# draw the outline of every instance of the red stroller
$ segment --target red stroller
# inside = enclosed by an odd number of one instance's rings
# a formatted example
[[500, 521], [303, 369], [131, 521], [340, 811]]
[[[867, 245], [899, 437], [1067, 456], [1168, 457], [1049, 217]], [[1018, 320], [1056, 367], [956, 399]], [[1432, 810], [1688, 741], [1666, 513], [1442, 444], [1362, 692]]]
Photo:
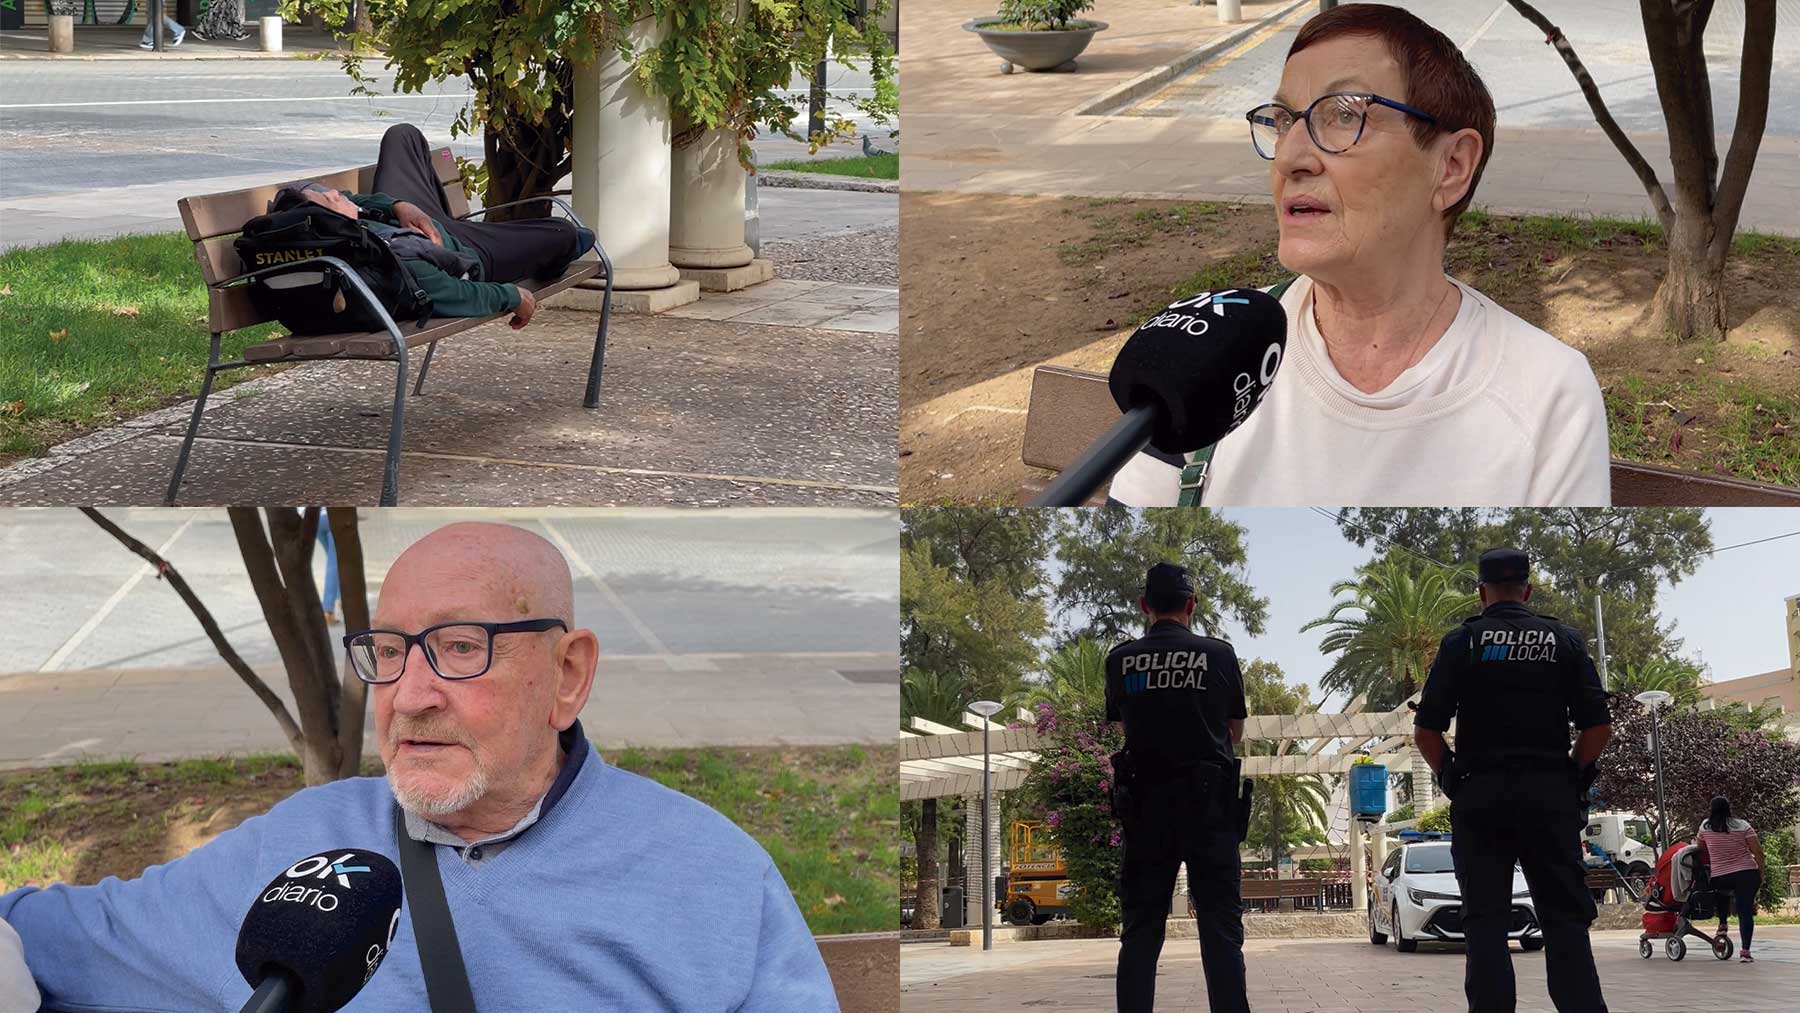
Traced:
[[1692, 845], [1682, 842], [1671, 845], [1658, 859], [1653, 880], [1645, 895], [1645, 911], [1642, 917], [1644, 931], [1640, 936], [1639, 952], [1642, 958], [1649, 959], [1654, 952], [1653, 939], [1666, 939], [1665, 950], [1669, 960], [1680, 961], [1686, 956], [1685, 936], [1692, 936], [1706, 941], [1716, 959], [1723, 961], [1732, 958], [1736, 946], [1724, 931], [1715, 936], [1706, 934], [1694, 926], [1694, 921], [1707, 921], [1717, 917], [1714, 893], [1710, 887], [1709, 868], [1705, 859]]

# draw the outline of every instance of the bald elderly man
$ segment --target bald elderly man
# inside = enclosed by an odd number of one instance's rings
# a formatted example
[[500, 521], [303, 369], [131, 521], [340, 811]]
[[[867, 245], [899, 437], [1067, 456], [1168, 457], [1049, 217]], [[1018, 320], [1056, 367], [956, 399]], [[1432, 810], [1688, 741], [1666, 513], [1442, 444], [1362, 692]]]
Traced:
[[[402, 833], [433, 845], [476, 1005], [481, 1011], [553, 1010], [807, 1013], [839, 1009], [821, 956], [782, 877], [764, 850], [721, 815], [690, 798], [607, 764], [586, 740], [576, 717], [589, 697], [599, 649], [594, 632], [574, 627], [570, 571], [559, 552], [541, 537], [511, 526], [462, 522], [439, 529], [405, 550], [384, 579], [372, 629], [344, 637], [356, 674], [371, 685], [385, 778], [354, 778], [305, 789], [182, 858], [147, 870], [140, 878], [82, 887], [25, 888], [0, 897], [0, 916], [17, 929], [47, 1006], [86, 1010], [237, 1011], [252, 993], [233, 962], [239, 922], [267, 882], [298, 859], [334, 848], [382, 851], [399, 865], [394, 807], [404, 810]], [[409, 909], [387, 958], [346, 1011], [425, 1011], [429, 1008]]]

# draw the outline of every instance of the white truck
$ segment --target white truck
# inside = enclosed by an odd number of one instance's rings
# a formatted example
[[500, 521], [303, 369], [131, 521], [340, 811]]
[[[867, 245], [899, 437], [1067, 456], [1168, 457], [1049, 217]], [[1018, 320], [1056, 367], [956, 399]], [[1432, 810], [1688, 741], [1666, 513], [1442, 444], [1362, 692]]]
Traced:
[[1584, 859], [1590, 868], [1615, 866], [1622, 875], [1636, 882], [1640, 890], [1653, 874], [1657, 855], [1654, 845], [1644, 842], [1654, 840], [1655, 835], [1649, 820], [1637, 814], [1620, 812], [1603, 811], [1590, 814], [1582, 835]]

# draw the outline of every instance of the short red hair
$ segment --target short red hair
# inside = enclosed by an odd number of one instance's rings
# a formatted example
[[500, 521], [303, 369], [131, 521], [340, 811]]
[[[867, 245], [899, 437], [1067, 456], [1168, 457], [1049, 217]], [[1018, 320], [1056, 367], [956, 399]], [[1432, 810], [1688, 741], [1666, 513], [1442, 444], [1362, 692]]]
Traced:
[[1445, 211], [1445, 233], [1447, 239], [1461, 214], [1467, 209], [1493, 149], [1496, 114], [1494, 102], [1484, 82], [1451, 40], [1409, 11], [1385, 4], [1353, 3], [1335, 7], [1312, 18], [1302, 27], [1289, 51], [1288, 58], [1317, 43], [1343, 36], [1368, 36], [1382, 40], [1401, 69], [1406, 95], [1393, 97], [1435, 117], [1436, 125], [1408, 116], [1411, 133], [1421, 146], [1440, 133], [1472, 128], [1478, 131], [1484, 148], [1464, 197]]

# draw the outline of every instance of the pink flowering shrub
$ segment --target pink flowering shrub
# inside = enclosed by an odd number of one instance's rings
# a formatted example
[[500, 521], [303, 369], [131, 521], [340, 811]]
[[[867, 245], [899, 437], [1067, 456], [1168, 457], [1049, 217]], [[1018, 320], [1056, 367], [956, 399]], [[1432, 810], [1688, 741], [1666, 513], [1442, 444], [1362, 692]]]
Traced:
[[1121, 827], [1112, 810], [1109, 794], [1113, 775], [1109, 756], [1123, 747], [1123, 734], [1119, 726], [1086, 712], [1059, 713], [1051, 704], [1037, 704], [1037, 732], [1046, 741], [1022, 788], [1026, 799], [1041, 813], [1061, 849], [1075, 890], [1070, 902], [1070, 914], [1084, 925], [1106, 931], [1115, 931], [1121, 919], [1117, 891], [1121, 857]]

